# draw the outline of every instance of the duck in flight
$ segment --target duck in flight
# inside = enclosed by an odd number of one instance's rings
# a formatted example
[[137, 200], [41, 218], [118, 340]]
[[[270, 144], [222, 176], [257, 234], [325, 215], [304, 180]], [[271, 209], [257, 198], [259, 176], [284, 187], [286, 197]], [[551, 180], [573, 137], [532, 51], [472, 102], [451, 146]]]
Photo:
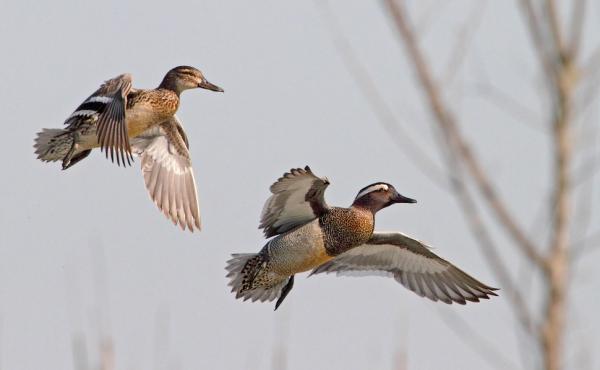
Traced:
[[464, 304], [468, 301], [474, 302], [494, 296], [496, 289], [482, 283], [432, 252], [427, 245], [400, 232], [384, 232], [374, 231], [375, 214], [382, 209], [396, 203], [417, 203], [414, 199], [400, 195], [392, 185], [382, 182], [375, 183], [362, 188], [349, 208], [329, 207], [324, 200], [324, 192], [330, 183], [327, 178], [317, 177], [308, 167], [293, 169], [277, 180], [270, 188], [272, 194], [264, 205], [259, 226], [269, 240], [259, 253], [233, 254], [226, 267], [231, 287], [237, 298], [262, 302], [276, 300], [275, 310], [279, 307], [293, 287], [295, 274], [311, 270], [310, 275], [321, 273], [335, 273], [339, 275], [352, 275], [368, 273], [384, 273], [419, 295], [435, 301]]
[[183, 229], [200, 230], [201, 225], [196, 187], [189, 150], [189, 143], [181, 122], [175, 115], [180, 103], [180, 94], [185, 90], [199, 88], [220, 92], [225, 90], [207, 81], [197, 68], [186, 66], [180, 66], [170, 70], [156, 89], [133, 89], [131, 74], [123, 74], [107, 81], [80, 105], [66, 120], [64, 129], [44, 129], [36, 135], [34, 148], [38, 158], [43, 161], [61, 161], [64, 171], [85, 158], [97, 147], [119, 165], [131, 165], [134, 153], [141, 158], [141, 166], [146, 187], [152, 199], [166, 216]]

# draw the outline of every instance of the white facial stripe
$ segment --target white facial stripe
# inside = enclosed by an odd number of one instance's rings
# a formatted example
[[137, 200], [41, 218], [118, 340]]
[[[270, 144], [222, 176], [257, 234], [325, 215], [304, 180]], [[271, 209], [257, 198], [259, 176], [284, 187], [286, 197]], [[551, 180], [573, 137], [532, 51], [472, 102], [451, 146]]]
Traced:
[[93, 110], [80, 110], [75, 112], [68, 118], [71, 118], [77, 116], [90, 116], [98, 113], [97, 111]]
[[103, 96], [92, 96], [94, 97], [90, 97], [86, 102], [86, 103], [97, 102], [108, 103], [112, 101], [113, 100], [111, 97]]
[[383, 190], [387, 191], [389, 187], [385, 184], [376, 184], [371, 186], [370, 186], [362, 191], [357, 195], [356, 199], [360, 198], [365, 195], [369, 193], [383, 189]]

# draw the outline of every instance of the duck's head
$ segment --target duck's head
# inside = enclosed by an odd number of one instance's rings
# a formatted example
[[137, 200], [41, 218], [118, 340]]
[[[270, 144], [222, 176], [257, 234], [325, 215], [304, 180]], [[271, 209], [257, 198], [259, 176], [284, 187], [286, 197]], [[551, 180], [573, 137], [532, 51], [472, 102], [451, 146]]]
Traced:
[[395, 203], [416, 203], [417, 201], [399, 194], [394, 187], [390, 184], [382, 182], [377, 182], [362, 188], [358, 193], [352, 205], [354, 207], [358, 207], [368, 209], [374, 213]]
[[185, 90], [197, 88], [201, 88], [219, 92], [225, 92], [222, 88], [209, 82], [204, 76], [200, 70], [190, 66], [179, 66], [170, 70], [165, 76], [160, 86], [160, 87], [169, 89], [174, 91], [178, 94]]

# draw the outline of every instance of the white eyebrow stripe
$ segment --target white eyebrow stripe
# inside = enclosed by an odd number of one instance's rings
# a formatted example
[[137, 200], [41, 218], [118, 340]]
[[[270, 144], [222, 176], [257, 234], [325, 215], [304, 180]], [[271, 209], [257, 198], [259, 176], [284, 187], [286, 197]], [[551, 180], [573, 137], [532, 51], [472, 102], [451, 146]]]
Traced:
[[376, 184], [371, 186], [370, 186], [359, 193], [356, 197], [356, 199], [357, 199], [365, 195], [374, 191], [378, 191], [378, 190], [382, 189], [386, 191], [389, 189], [388, 185], [384, 184]]
[[113, 100], [111, 97], [103, 96], [92, 96], [94, 97], [90, 97], [85, 103], [97, 102], [108, 103], [112, 101]]

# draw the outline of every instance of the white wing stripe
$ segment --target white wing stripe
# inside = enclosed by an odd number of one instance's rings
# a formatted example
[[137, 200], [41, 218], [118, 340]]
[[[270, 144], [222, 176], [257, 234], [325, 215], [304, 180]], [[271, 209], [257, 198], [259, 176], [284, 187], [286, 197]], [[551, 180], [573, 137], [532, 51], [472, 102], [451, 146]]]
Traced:
[[105, 103], [105, 104], [109, 103], [114, 99], [108, 96], [93, 96], [84, 102], [87, 103], [98, 102]]
[[82, 116], [88, 116], [97, 115], [98, 113], [97, 111], [93, 110], [79, 110], [74, 112], [66, 119], [68, 120], [75, 117]]

